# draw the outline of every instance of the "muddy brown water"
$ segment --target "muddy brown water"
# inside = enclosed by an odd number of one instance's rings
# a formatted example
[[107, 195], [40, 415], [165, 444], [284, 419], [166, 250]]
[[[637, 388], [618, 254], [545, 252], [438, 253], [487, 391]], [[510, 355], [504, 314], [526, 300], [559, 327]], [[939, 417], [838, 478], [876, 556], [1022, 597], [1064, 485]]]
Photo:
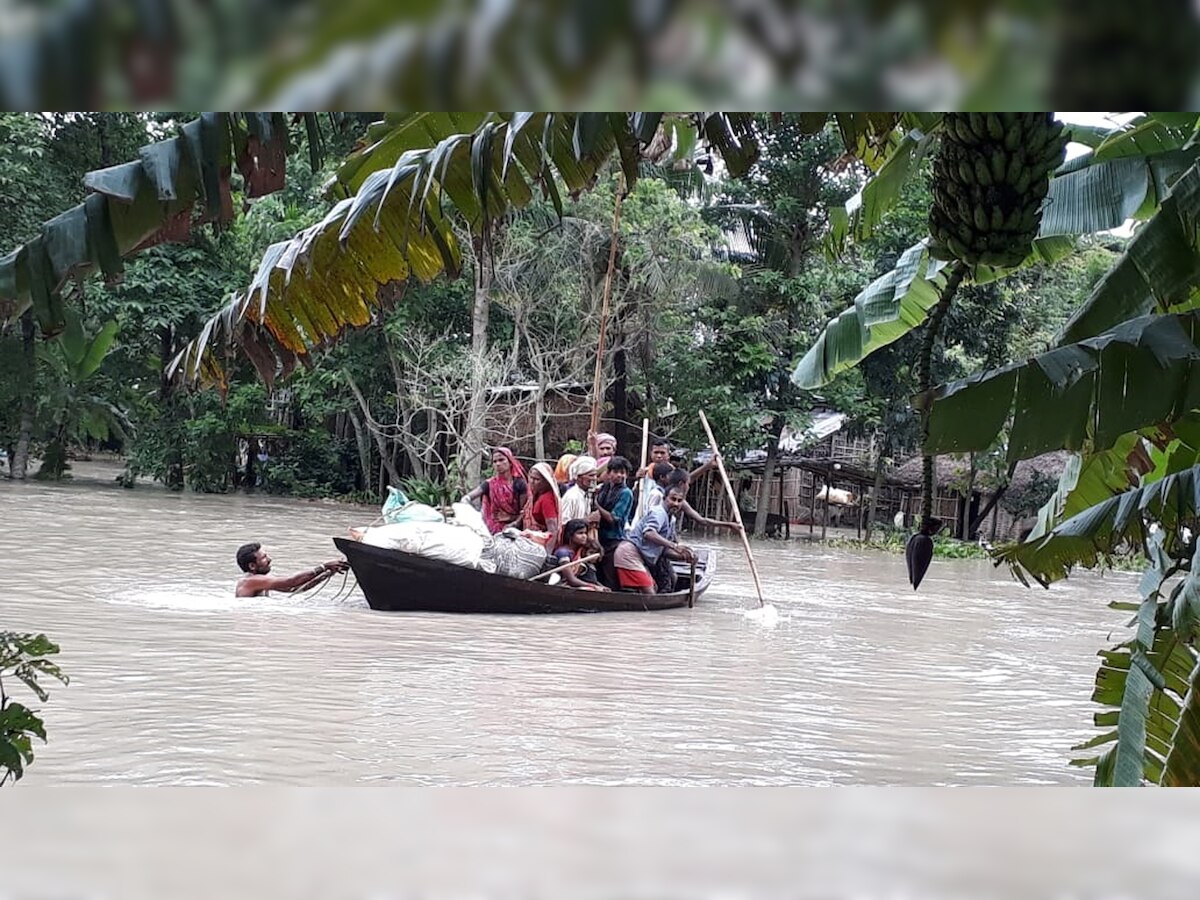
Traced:
[[768, 607], [759, 611], [739, 544], [719, 541], [720, 577], [698, 607], [657, 613], [524, 617], [375, 613], [356, 590], [336, 600], [340, 578], [315, 595], [236, 600], [234, 550], [245, 540], [261, 540], [283, 574], [335, 556], [329, 537], [371, 519], [371, 509], [264, 497], [172, 494], [150, 485], [128, 491], [111, 484], [115, 466], [79, 464], [76, 482], [60, 486], [0, 482], [4, 573], [0, 628], [46, 632], [62, 645], [61, 664], [73, 679], [43, 706], [50, 742], [39, 748], [29, 779], [42, 784], [758, 785], [898, 784], [921, 785], [1085, 784], [1089, 773], [1069, 768], [1070, 745], [1093, 734], [1089, 697], [1097, 652], [1124, 621], [1106, 602], [1133, 594], [1135, 575], [1082, 575], [1047, 591], [1026, 589], [986, 562], [936, 560], [918, 595], [907, 587], [902, 557], [831, 550], [797, 541], [754, 545]]

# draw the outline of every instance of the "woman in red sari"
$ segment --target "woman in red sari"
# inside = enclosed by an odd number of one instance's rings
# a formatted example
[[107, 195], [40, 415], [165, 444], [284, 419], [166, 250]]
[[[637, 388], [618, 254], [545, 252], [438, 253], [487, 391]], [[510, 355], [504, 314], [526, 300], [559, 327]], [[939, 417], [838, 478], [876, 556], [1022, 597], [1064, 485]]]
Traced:
[[528, 488], [523, 467], [508, 447], [497, 447], [492, 455], [492, 463], [495, 474], [463, 498], [463, 502], [472, 503], [478, 498], [482, 498], [482, 514], [486, 526], [493, 535], [511, 525], [520, 526], [522, 513], [527, 502]]
[[526, 536], [538, 541], [552, 551], [557, 548], [560, 533], [559, 490], [553, 471], [547, 463], [539, 462], [530, 470], [528, 483], [529, 494], [526, 504], [523, 519]]

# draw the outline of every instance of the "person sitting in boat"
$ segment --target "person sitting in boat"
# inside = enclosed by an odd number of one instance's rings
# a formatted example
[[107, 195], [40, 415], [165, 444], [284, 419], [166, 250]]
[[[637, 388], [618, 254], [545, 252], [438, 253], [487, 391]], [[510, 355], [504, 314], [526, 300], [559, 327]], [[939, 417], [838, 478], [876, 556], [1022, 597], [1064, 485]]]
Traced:
[[555, 557], [562, 563], [577, 561], [578, 565], [561, 570], [562, 580], [573, 588], [606, 592], [611, 590], [600, 582], [595, 564], [579, 561], [600, 551], [599, 545], [593, 542], [589, 535], [589, 523], [583, 519], [571, 519], [564, 525], [562, 545], [555, 552]]
[[562, 455], [558, 460], [554, 470], [554, 477], [559, 487], [560, 495], [566, 492], [570, 487], [573, 482], [569, 473], [571, 464], [578, 458], [576, 454], [567, 453]]
[[562, 495], [560, 506], [560, 520], [564, 522], [574, 519], [584, 519], [591, 525], [599, 524], [600, 515], [592, 510], [591, 492], [596, 479], [597, 465], [595, 458], [584, 455], [577, 458], [570, 466], [570, 476], [575, 484]]
[[[702, 515], [685, 500], [683, 504], [681, 512], [690, 519], [700, 525], [715, 529], [725, 528], [734, 531], [740, 531], [741, 527], [736, 521], [723, 521], [711, 519]], [[690, 483], [691, 476], [684, 469], [675, 468], [667, 478], [666, 491], [679, 486], [686, 493]]]
[[649, 594], [670, 590], [673, 579], [668, 562], [672, 559], [692, 560], [696, 557], [690, 548], [677, 542], [677, 536], [671, 516], [679, 513], [685, 500], [684, 493], [678, 486], [668, 492], [663, 504], [647, 511], [633, 526], [627, 538], [618, 545], [614, 557], [619, 586], [623, 589]]
[[533, 466], [528, 475], [528, 494], [522, 519], [524, 535], [551, 550], [557, 547], [561, 523], [559, 490], [550, 466], [544, 462], [540, 462]]
[[236, 553], [237, 564], [246, 574], [239, 579], [235, 591], [235, 597], [252, 597], [261, 596], [272, 590], [291, 593], [306, 591], [322, 583], [334, 573], [347, 571], [349, 565], [344, 559], [334, 560], [289, 576], [270, 576], [271, 558], [258, 542], [243, 544]]
[[617, 441], [615, 436], [609, 433], [594, 433], [589, 430], [587, 441], [589, 454], [595, 459], [616, 455]]
[[484, 522], [490, 533], [497, 534], [506, 527], [518, 523], [525, 505], [528, 493], [528, 487], [523, 467], [508, 447], [497, 447], [492, 453], [492, 466], [495, 474], [462, 498], [462, 502], [473, 505], [477, 499], [482, 498], [482, 513]]

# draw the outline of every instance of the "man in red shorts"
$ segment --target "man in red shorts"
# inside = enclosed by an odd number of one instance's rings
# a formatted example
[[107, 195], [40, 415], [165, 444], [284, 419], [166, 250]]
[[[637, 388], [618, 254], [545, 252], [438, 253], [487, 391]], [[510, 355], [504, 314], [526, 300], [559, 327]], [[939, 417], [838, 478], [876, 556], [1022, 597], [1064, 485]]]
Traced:
[[672, 516], [679, 513], [685, 501], [685, 489], [677, 486], [668, 491], [663, 505], [648, 510], [643, 517], [634, 524], [626, 540], [621, 541], [613, 555], [620, 589], [650, 594], [659, 592], [652, 572], [665, 562], [664, 555], [669, 559], [693, 560], [694, 555], [691, 549], [677, 542]]

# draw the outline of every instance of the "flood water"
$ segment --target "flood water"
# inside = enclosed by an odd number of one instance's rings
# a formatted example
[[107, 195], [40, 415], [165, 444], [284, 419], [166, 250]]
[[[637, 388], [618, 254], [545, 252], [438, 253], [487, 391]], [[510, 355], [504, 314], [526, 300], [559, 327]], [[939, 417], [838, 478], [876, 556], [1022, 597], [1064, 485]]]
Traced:
[[0, 484], [4, 585], [0, 598], [0, 629], [44, 631], [63, 647], [59, 661], [72, 680], [43, 706], [50, 743], [39, 747], [27, 780], [41, 784], [756, 785], [894, 784], [935, 785], [1087, 784], [1090, 773], [1067, 767], [1071, 744], [1092, 735], [1090, 694], [1098, 650], [1119, 630], [1125, 615], [1106, 608], [1107, 601], [1132, 596], [1136, 576], [1084, 574], [1048, 591], [1026, 589], [986, 562], [936, 560], [918, 595], [909, 590], [901, 556], [835, 551], [797, 541], [754, 545], [768, 607], [759, 611], [739, 544], [720, 541], [719, 579], [696, 608], [650, 613], [518, 617], [375, 613], [356, 590], [338, 600], [339, 576], [317, 594], [234, 600], [235, 550], [243, 541], [261, 540], [282, 575], [336, 556], [330, 537], [374, 517], [372, 509], [262, 497], [177, 495], [147, 484], [129, 492], [110, 483], [117, 468], [77, 463], [77, 483], [59, 486]]

